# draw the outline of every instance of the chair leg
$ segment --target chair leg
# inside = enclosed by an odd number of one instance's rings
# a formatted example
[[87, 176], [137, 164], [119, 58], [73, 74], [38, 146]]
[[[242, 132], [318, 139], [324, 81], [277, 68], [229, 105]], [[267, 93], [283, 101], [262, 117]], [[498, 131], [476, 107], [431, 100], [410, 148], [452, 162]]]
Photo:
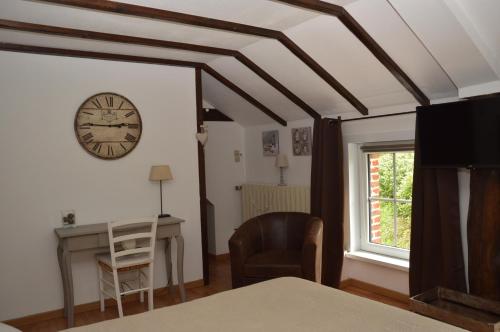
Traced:
[[115, 291], [116, 300], [118, 308], [119, 318], [123, 317], [122, 301], [121, 300], [120, 287], [119, 283], [118, 274], [116, 270], [113, 270], [113, 275]]
[[154, 296], [153, 292], [154, 288], [153, 281], [153, 264], [149, 264], [148, 283], [148, 310], [151, 311], [154, 309], [153, 296]]
[[102, 312], [106, 311], [105, 310], [104, 294], [103, 292], [104, 288], [104, 284], [102, 280], [103, 276], [103, 274], [101, 266], [98, 263], [97, 265], [98, 271], [99, 289], [100, 310]]
[[[139, 288], [143, 288], [143, 283], [141, 270], [140, 269], [136, 271], [138, 271]], [[144, 291], [140, 291], [140, 302], [143, 303], [144, 301]]]

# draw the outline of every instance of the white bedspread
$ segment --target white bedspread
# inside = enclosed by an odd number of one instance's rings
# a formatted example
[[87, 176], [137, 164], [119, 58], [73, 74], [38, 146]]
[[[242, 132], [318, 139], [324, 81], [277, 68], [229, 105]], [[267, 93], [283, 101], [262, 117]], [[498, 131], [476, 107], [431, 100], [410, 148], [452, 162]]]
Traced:
[[281, 331], [291, 332], [306, 331], [310, 332], [353, 331], [426, 331], [464, 331], [458, 328], [400, 309], [301, 279], [287, 277], [273, 280], [238, 289], [220, 293], [193, 301], [140, 314], [72, 329], [69, 331], [102, 331], [113, 332], [144, 331], [213, 332]]

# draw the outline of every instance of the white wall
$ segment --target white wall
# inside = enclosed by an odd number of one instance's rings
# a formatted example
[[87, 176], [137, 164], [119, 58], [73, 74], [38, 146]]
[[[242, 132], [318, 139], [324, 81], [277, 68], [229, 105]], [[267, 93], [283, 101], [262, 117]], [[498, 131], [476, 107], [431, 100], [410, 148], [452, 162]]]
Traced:
[[[209, 235], [209, 253], [217, 255], [224, 254], [229, 252], [228, 245], [228, 240], [233, 233], [235, 228], [241, 224], [242, 220], [242, 213], [240, 192], [235, 190], [235, 186], [240, 185], [245, 182], [245, 166], [246, 154], [244, 150], [244, 129], [237, 122], [204, 122], [208, 127], [208, 134], [209, 138], [205, 147], [205, 167], [206, 175], [207, 197], [215, 206], [215, 229], [209, 229], [209, 234], [213, 234], [214, 241], [211, 241]], [[235, 162], [234, 155], [234, 150], [238, 150], [243, 154], [239, 162]]]
[[[202, 269], [196, 131], [195, 81], [193, 69], [150, 65], [57, 57], [0, 52], [0, 152], [1, 156], [0, 171], [0, 321], [63, 307], [62, 284], [56, 257], [57, 240], [53, 229], [61, 225], [61, 209], [76, 209], [77, 224], [104, 222], [113, 218], [152, 215], [159, 212], [159, 185], [148, 181], [149, 167], [154, 164], [170, 164], [175, 179], [164, 186], [166, 211], [187, 221], [181, 226], [185, 239], [185, 281], [202, 279]], [[74, 134], [73, 123], [76, 110], [87, 97], [100, 92], [115, 92], [129, 98], [139, 110], [143, 123], [143, 136], [133, 152], [119, 160], [107, 161], [92, 157], [81, 148]], [[73, 272], [76, 304], [98, 300], [96, 270], [92, 252], [83, 252], [73, 255]], [[156, 260], [155, 287], [165, 284], [163, 243], [158, 246]]]
[[247, 182], [254, 183], [266, 183], [275, 184], [279, 183], [280, 175], [279, 169], [275, 167], [275, 157], [267, 156], [263, 156], [262, 139], [262, 132], [270, 130], [279, 130], [279, 141], [280, 153], [288, 154], [289, 166], [285, 171], [285, 180], [288, 184], [297, 185], [310, 185], [311, 156], [293, 156], [292, 145], [292, 138], [291, 129], [301, 127], [313, 127], [313, 123], [312, 119], [292, 121], [288, 122], [288, 126], [285, 127], [278, 124], [273, 124], [250, 127], [245, 128], [245, 142], [247, 158], [245, 159], [246, 165]]

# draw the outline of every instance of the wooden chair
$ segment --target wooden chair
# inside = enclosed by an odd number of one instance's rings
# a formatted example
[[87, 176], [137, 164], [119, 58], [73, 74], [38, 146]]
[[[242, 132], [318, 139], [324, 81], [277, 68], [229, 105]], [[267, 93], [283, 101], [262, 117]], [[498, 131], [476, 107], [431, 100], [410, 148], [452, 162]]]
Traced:
[[[99, 288], [100, 308], [102, 313], [105, 308], [104, 300], [106, 296], [115, 299], [118, 307], [119, 317], [123, 317], [123, 311], [122, 307], [121, 296], [136, 293], [140, 293], [140, 301], [144, 302], [144, 291], [148, 291], [148, 309], [153, 311], [153, 277], [154, 255], [156, 239], [157, 217], [142, 218], [108, 222], [108, 231], [110, 250], [110, 254], [100, 254], [96, 255], [99, 283]], [[119, 275], [124, 276], [126, 273], [129, 279], [120, 281]], [[147, 285], [144, 287], [144, 279], [147, 279]], [[147, 274], [143, 271], [147, 269]], [[133, 275], [132, 280], [129, 276]], [[133, 281], [136, 287], [132, 284]]]

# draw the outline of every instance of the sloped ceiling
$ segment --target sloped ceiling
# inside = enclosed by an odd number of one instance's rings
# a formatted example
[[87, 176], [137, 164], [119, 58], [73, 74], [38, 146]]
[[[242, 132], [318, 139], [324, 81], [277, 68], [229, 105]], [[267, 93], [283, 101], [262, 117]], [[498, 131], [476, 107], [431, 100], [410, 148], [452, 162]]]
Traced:
[[[500, 91], [500, 22], [496, 16], [500, 11], [500, 0], [329, 0], [325, 2], [343, 6], [425, 94], [431, 100], [452, 97], [467, 97], [473, 95]], [[282, 31], [334, 77], [370, 110], [396, 105], [416, 103], [415, 99], [379, 60], [335, 17], [270, 0], [121, 0], [126, 3], [202, 16]], [[17, 21], [203, 45], [238, 50], [321, 115], [361, 116], [356, 109], [297, 57], [276, 40], [205, 28], [53, 4], [42, 1], [14, 0], [1, 0], [0, 5], [0, 19]], [[0, 42], [185, 60], [206, 63], [286, 121], [309, 118], [305, 111], [233, 57], [161, 48], [49, 35], [0, 29]], [[209, 75], [203, 74], [204, 100], [246, 127], [275, 121]]]

